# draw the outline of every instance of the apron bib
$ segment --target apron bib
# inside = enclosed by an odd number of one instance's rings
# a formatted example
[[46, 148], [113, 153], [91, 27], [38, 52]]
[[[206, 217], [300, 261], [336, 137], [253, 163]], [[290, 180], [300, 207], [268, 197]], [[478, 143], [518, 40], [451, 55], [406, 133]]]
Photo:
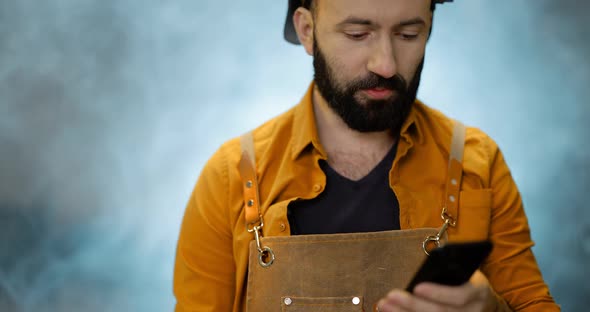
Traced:
[[442, 245], [447, 240], [446, 229], [450, 226], [455, 226], [459, 199], [465, 127], [456, 121], [451, 148], [445, 198], [441, 215], [444, 222], [440, 229], [430, 228], [364, 233], [310, 235], [262, 237], [263, 219], [260, 204], [256, 175], [254, 150], [251, 132], [242, 136], [242, 158], [240, 162], [240, 172], [242, 176], [247, 229], [255, 236], [250, 244], [245, 308], [247, 312], [281, 311], [286, 312], [347, 312], [374, 311], [377, 302], [394, 288], [405, 288], [426, 257], [429, 247]]
[[261, 243], [274, 251], [275, 259], [270, 267], [262, 267], [259, 263], [257, 246], [254, 240], [250, 245], [246, 307], [248, 312], [269, 311], [307, 312], [316, 311], [328, 312], [357, 311], [373, 311], [373, 306], [390, 291], [394, 288], [405, 288], [426, 257], [422, 247], [424, 238], [436, 234], [438, 229], [422, 229], [366, 233], [264, 237]]

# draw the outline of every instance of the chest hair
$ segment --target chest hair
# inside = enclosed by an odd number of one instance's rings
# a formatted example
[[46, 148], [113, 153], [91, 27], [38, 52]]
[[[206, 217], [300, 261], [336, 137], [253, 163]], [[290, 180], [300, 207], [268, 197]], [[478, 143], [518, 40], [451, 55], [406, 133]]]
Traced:
[[387, 150], [386, 152], [365, 154], [359, 153], [354, 153], [356, 154], [337, 152], [329, 153], [328, 163], [332, 169], [342, 176], [350, 180], [357, 181], [365, 177], [381, 162], [387, 153]]

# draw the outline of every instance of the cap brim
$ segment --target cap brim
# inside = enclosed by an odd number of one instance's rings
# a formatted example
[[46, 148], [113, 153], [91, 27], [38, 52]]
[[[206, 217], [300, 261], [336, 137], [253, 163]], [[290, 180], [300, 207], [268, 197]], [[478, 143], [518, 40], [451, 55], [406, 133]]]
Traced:
[[293, 20], [293, 15], [296, 10], [300, 5], [300, 0], [289, 0], [288, 9], [284, 29], [284, 39], [293, 44], [300, 44], [297, 34], [294, 27]]

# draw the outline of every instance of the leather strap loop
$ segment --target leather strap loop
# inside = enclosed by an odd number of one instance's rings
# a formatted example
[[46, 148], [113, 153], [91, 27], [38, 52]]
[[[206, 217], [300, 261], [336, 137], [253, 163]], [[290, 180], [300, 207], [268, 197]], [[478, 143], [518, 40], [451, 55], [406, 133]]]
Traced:
[[248, 132], [241, 136], [240, 140], [242, 152], [241, 159], [239, 165], [239, 169], [242, 180], [246, 223], [247, 228], [250, 228], [250, 226], [257, 223], [261, 224], [261, 217], [259, 191], [256, 170], [255, 157], [255, 153], [252, 133]]
[[458, 207], [463, 170], [463, 165], [462, 165], [464, 150], [466, 131], [465, 126], [459, 121], [455, 121], [454, 124], [453, 134], [449, 156], [449, 160], [445, 195], [443, 207], [443, 220], [445, 215], [451, 219], [450, 225], [454, 227], [458, 219], [459, 215]]

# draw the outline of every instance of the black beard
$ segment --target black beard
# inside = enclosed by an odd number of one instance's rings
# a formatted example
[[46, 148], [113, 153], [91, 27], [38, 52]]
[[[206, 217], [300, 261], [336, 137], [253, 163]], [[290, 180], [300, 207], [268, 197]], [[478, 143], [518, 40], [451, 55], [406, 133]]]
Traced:
[[[418, 91], [424, 62], [424, 57], [418, 66], [413, 78], [408, 86], [406, 81], [401, 75], [397, 74], [391, 78], [387, 79], [373, 73], [365, 77], [349, 82], [342, 88], [338, 85], [333, 69], [328, 64], [316, 41], [314, 43], [314, 77], [317, 88], [328, 104], [342, 119], [351, 129], [361, 132], [373, 132], [389, 130], [395, 135], [399, 134], [402, 126], [410, 112]], [[365, 104], [359, 103], [354, 95], [361, 89], [383, 88], [395, 91], [394, 98], [385, 100], [373, 100], [367, 99]]]

